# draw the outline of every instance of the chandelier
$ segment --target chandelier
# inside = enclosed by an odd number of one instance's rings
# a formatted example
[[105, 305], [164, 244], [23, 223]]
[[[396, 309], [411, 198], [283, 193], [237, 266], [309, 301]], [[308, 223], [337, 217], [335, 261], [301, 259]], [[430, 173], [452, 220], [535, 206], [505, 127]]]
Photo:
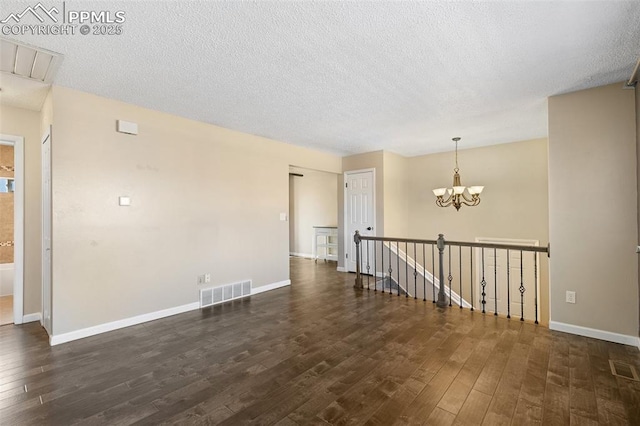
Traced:
[[[458, 137], [451, 139], [456, 143], [455, 154], [455, 164], [452, 188], [443, 188], [433, 189], [433, 192], [436, 197], [436, 204], [441, 207], [447, 207], [453, 205], [458, 211], [463, 204], [469, 206], [477, 206], [480, 202], [480, 195], [485, 186], [474, 186], [468, 187], [462, 186], [459, 173], [457, 152], [458, 148], [458, 141], [462, 138]], [[466, 195], [465, 190], [470, 194]], [[447, 194], [447, 198], [445, 200], [445, 194]]]

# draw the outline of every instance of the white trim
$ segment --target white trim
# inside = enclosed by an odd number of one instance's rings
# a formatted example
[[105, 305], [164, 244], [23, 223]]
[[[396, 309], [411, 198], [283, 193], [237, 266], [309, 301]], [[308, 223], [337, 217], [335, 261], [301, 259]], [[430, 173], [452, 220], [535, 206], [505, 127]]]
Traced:
[[24, 295], [24, 186], [24, 137], [0, 134], [0, 138], [4, 145], [12, 145], [14, 148], [14, 180], [15, 184], [14, 197], [14, 283], [13, 299], [14, 324], [21, 324], [24, 322], [23, 317]]
[[[367, 168], [363, 169], [346, 171], [343, 174], [343, 222], [344, 226], [343, 245], [343, 252], [342, 254], [346, 263], [345, 266], [345, 272], [356, 272], [348, 270], [349, 263], [349, 259], [346, 258], [347, 248], [348, 245], [352, 236], [349, 235], [347, 211], [347, 195], [348, 189], [346, 185], [347, 181], [347, 176], [351, 174], [371, 172], [372, 174], [372, 193], [373, 209], [372, 213], [373, 231], [371, 236], [377, 236], [377, 223], [376, 212], [377, 208], [376, 189], [376, 168]], [[338, 257], [341, 255], [338, 252]]]
[[[53, 213], [52, 204], [53, 193], [52, 192], [53, 185], [52, 180], [52, 153], [51, 149], [52, 145], [52, 125], [48, 125], [46, 131], [41, 137], [40, 141], [41, 167], [41, 192], [40, 196], [41, 204], [41, 220], [40, 253], [41, 257], [40, 261], [41, 265], [41, 310], [42, 316], [40, 322], [43, 327], [50, 337], [53, 335], [53, 294], [52, 257], [53, 253], [52, 238], [52, 229], [53, 225], [52, 218]], [[45, 267], [46, 252], [45, 241], [45, 212], [48, 213], [49, 225], [49, 254], [50, 258], [48, 271]], [[45, 176], [44, 171], [44, 163], [46, 159], [48, 162], [48, 189], [49, 199], [46, 207], [43, 199], [45, 194], [44, 185]], [[44, 157], [44, 145], [48, 141], [49, 145], [48, 158]], [[45, 292], [45, 273], [48, 272], [48, 290]], [[48, 300], [45, 300], [45, 293], [48, 295]], [[48, 303], [47, 310], [44, 306]]]
[[60, 344], [92, 336], [127, 327], [190, 311], [199, 309], [200, 305], [199, 301], [192, 303], [136, 316], [102, 324], [70, 332], [51, 336], [49, 341], [51, 346]]
[[315, 257], [313, 254], [303, 253], [298, 253], [290, 252], [289, 255], [291, 256], [300, 257], [304, 258], [315, 259]]
[[636, 336], [627, 335], [596, 329], [564, 323], [554, 321], [550, 321], [549, 328], [553, 330], [578, 335], [603, 340], [638, 347], [640, 348], [640, 338]]
[[346, 267], [339, 266], [336, 268], [337, 272], [348, 272], [346, 268]]
[[289, 286], [291, 285], [291, 281], [292, 280], [289, 279], [282, 281], [262, 286], [252, 288], [252, 292], [251, 295], [255, 295], [264, 292], [276, 289], [283, 287]]
[[37, 313], [28, 314], [24, 315], [23, 318], [23, 323], [26, 323], [40, 321], [42, 316], [40, 312], [35, 312]]

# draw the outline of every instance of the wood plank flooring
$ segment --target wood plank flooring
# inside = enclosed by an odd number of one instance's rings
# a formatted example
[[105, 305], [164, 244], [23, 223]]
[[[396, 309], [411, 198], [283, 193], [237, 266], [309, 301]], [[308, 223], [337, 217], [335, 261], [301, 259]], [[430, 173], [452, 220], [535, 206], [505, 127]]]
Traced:
[[0, 326], [0, 425], [89, 425], [224, 424], [298, 425], [355, 424], [380, 425], [406, 424], [465, 425], [539, 424], [550, 425], [640, 424], [640, 383], [612, 376], [608, 359], [632, 363], [640, 372], [640, 353], [636, 348], [550, 331], [544, 327], [456, 308], [438, 309], [434, 304], [377, 292], [352, 289], [354, 275], [335, 272], [335, 264], [291, 258], [291, 286], [207, 309], [195, 311], [49, 348], [46, 335], [38, 324]]

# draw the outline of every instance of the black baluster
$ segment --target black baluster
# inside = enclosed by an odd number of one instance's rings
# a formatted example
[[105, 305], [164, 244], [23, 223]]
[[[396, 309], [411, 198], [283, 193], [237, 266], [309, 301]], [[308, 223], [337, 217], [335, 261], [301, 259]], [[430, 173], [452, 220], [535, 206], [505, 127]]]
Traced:
[[451, 308], [452, 304], [452, 281], [453, 279], [451, 271], [451, 247], [449, 244], [448, 251], [448, 271], [449, 271], [448, 275], [449, 291], [449, 305]]
[[406, 286], [405, 293], [405, 297], [408, 298], [408, 290], [409, 286], [408, 281], [408, 242], [405, 242], [405, 280]]
[[486, 313], [485, 307], [486, 303], [486, 298], [485, 300], [486, 293], [486, 289], [485, 270], [484, 249], [485, 248], [481, 248], [482, 264], [482, 278], [481, 283], [482, 291], [481, 296], [482, 294], [482, 314]]
[[374, 241], [374, 248], [373, 246], [374, 252], [374, 292], [378, 291], [377, 290], [377, 243], [378, 242]]
[[510, 252], [507, 248], [507, 318], [511, 318], [510, 313]]
[[392, 281], [392, 271], [393, 273], [392, 264], [392, 244], [393, 243], [389, 242], [389, 271], [388, 269], [389, 275], [389, 293], [391, 296], [392, 292], [392, 287], [391, 289]]
[[534, 256], [534, 288], [535, 294], [534, 293], [535, 310], [535, 324], [538, 324], [538, 310], [537, 283], [538, 272], [537, 270], [538, 266], [537, 261], [538, 257], [538, 253], [537, 252], [533, 252]]
[[397, 295], [399, 298], [400, 294], [400, 284], [401, 280], [400, 275], [400, 263], [399, 265], [400, 259], [400, 242], [398, 242], [397, 245], [396, 256], [397, 254], [397, 273], [398, 277], [397, 286]]
[[381, 292], [384, 293], [385, 278], [384, 259], [384, 250], [385, 242], [381, 241], [381, 272], [382, 277], [381, 284]]
[[525, 288], [523, 282], [523, 253], [521, 249], [520, 254], [520, 268], [521, 284], [519, 290], [521, 294], [521, 316], [520, 320], [524, 322], [524, 296]]
[[494, 250], [494, 310], [494, 316], [498, 316], [497, 295], [497, 251], [495, 247]]
[[[431, 246], [432, 258], [432, 281], [433, 299], [433, 303], [436, 303], [435, 288], [435, 260], [434, 249], [434, 245], [432, 242]], [[439, 284], [442, 285], [442, 283]]]
[[417, 247], [415, 241], [414, 243], [414, 299], [417, 299], [417, 274], [418, 276], [417, 269]]
[[[362, 283], [362, 279], [361, 275], [363, 272], [362, 263], [363, 265], [362, 259], [363, 261], [362, 252], [362, 247], [363, 245], [361, 241], [360, 244], [357, 245], [356, 250], [358, 250], [359, 256], [356, 260], [358, 264], [360, 273], [360, 279], [359, 288], [364, 288]], [[328, 250], [328, 247], [327, 249], [324, 250]]]
[[423, 245], [423, 272], [423, 301], [426, 301], [426, 248], [424, 242]]
[[370, 290], [370, 266], [369, 247], [369, 240], [366, 240], [366, 244], [367, 262], [367, 289]]
[[473, 267], [473, 247], [470, 247], [470, 280], [471, 300], [471, 306], [470, 310], [474, 312], [474, 301], [473, 280], [474, 276]]
[[462, 246], [459, 246], [459, 285], [460, 291], [459, 296], [460, 306], [461, 310], [463, 307], [462, 300], [463, 302], [462, 283]]

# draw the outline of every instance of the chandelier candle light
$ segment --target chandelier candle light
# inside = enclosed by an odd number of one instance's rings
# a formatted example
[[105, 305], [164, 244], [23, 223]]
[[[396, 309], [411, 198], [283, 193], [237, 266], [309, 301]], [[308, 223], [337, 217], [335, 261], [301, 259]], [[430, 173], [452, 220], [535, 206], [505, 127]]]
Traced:
[[[457, 152], [458, 148], [458, 141], [462, 138], [458, 137], [451, 139], [456, 143], [455, 154], [455, 164], [453, 182], [453, 188], [443, 188], [433, 189], [433, 192], [436, 197], [436, 204], [441, 207], [447, 207], [453, 205], [458, 211], [463, 204], [469, 206], [477, 206], [480, 202], [480, 195], [484, 188], [484, 186], [474, 186], [468, 187], [462, 186], [459, 173]], [[465, 193], [465, 189], [469, 193], [468, 197]], [[445, 194], [449, 194], [447, 198], [444, 198]]]

